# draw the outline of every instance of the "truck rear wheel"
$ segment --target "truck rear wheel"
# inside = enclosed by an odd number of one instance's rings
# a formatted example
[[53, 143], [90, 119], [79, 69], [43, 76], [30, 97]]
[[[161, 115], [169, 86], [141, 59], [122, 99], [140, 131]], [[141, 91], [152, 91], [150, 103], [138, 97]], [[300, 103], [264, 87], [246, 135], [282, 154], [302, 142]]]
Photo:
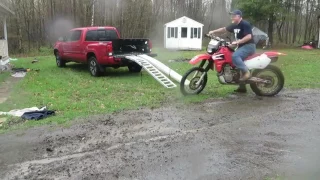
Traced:
[[128, 65], [128, 67], [129, 71], [133, 73], [137, 73], [141, 72], [142, 68], [139, 64], [135, 63], [132, 63]]
[[98, 63], [96, 57], [92, 56], [90, 58], [89, 56], [88, 62], [88, 66], [90, 74], [95, 77], [99, 77], [102, 73], [102, 72]]

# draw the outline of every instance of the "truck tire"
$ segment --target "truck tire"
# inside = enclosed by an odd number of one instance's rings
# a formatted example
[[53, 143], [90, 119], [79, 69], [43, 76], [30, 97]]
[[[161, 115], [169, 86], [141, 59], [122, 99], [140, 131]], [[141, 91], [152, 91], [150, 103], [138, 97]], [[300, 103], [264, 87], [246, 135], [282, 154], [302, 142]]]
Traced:
[[62, 60], [58, 51], [55, 52], [56, 61], [56, 65], [61, 68], [66, 66], [66, 62], [63, 60]]
[[95, 56], [91, 56], [90, 58], [89, 56], [88, 62], [88, 66], [90, 74], [95, 77], [99, 77], [102, 73], [102, 72]]
[[139, 64], [135, 63], [132, 63], [128, 65], [128, 67], [129, 71], [133, 73], [137, 73], [141, 72], [142, 68]]

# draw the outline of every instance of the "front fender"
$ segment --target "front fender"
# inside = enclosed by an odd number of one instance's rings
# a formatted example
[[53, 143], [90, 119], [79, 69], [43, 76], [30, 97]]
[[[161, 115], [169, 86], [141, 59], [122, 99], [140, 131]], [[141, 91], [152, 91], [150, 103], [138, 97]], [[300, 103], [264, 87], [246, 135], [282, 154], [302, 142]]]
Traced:
[[195, 65], [201, 61], [203, 60], [207, 60], [211, 59], [211, 55], [207, 54], [202, 54], [198, 55], [193, 58], [189, 61], [190, 64]]
[[56, 43], [54, 46], [54, 56], [56, 52], [57, 52], [61, 53], [59, 54], [61, 58], [63, 55], [63, 49], [61, 43]]

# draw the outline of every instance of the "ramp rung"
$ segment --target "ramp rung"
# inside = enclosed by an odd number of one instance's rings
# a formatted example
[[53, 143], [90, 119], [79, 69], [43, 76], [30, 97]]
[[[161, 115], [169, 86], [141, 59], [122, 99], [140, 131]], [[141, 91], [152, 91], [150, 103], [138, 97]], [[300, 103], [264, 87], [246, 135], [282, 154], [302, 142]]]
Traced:
[[168, 88], [173, 88], [177, 87], [171, 80], [160, 71], [147, 60], [141, 57], [136, 56], [132, 55], [130, 56], [126, 56], [126, 58], [135, 62], [142, 66], [149, 74], [161, 84], [165, 87]]

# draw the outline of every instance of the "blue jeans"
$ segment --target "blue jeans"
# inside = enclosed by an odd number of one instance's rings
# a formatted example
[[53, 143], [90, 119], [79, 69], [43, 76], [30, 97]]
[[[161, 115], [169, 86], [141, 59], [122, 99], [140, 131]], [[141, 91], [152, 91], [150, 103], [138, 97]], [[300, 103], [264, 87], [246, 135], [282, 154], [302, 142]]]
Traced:
[[253, 55], [255, 52], [256, 48], [255, 44], [251, 43], [250, 44], [246, 44], [242, 46], [235, 51], [232, 56], [232, 60], [234, 65], [243, 72], [246, 72], [250, 70], [246, 67], [246, 66], [244, 62], [245, 59], [251, 55]]

